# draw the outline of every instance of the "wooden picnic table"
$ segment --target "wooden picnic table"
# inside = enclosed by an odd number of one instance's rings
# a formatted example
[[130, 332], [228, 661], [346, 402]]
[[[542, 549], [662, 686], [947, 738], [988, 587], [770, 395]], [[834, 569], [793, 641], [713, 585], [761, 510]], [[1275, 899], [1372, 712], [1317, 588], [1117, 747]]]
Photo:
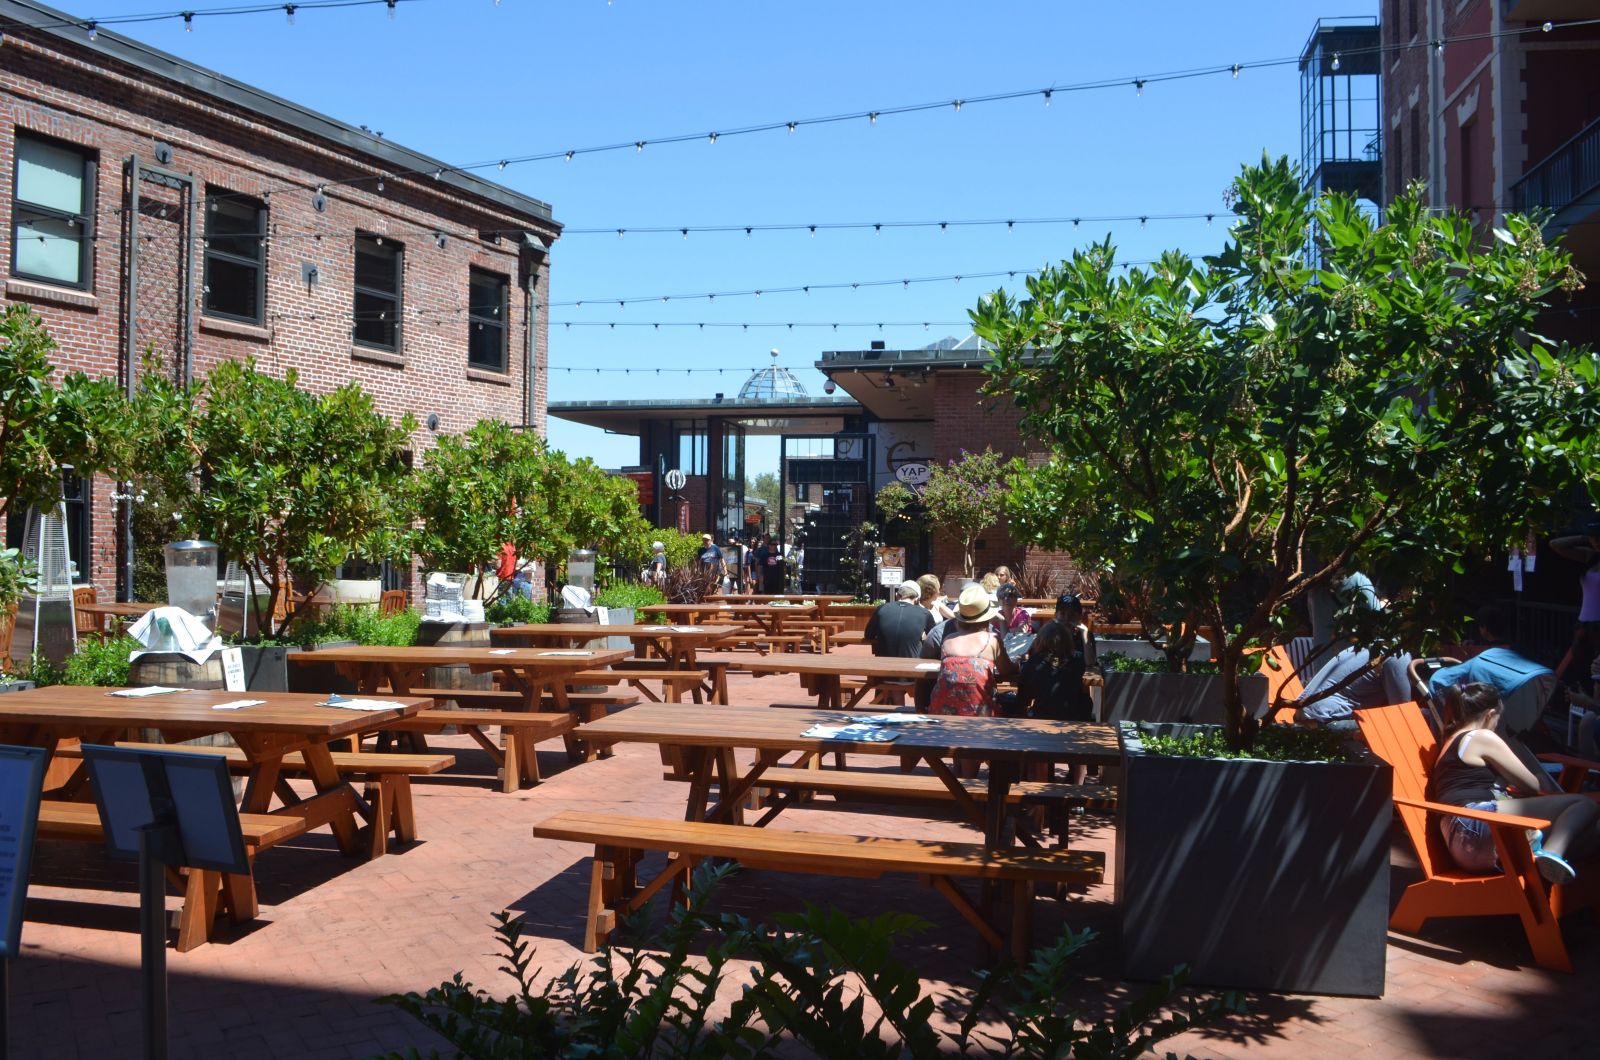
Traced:
[[[709, 672], [712, 702], [725, 705], [728, 701], [726, 674], [729, 667], [738, 666], [756, 675], [783, 674], [800, 674], [822, 708], [854, 707], [870, 692], [889, 682], [913, 681], [933, 677], [939, 668], [936, 661], [894, 657], [883, 657], [855, 654], [776, 654], [768, 656], [739, 656], [721, 657], [711, 654], [701, 658], [699, 665]], [[845, 703], [841, 683], [843, 677], [861, 678], [865, 683]]]
[[649, 624], [609, 625], [592, 623], [572, 624], [545, 623], [493, 628], [490, 632], [492, 640], [516, 641], [544, 647], [576, 647], [597, 639], [611, 636], [628, 637], [638, 650], [648, 645], [673, 669], [695, 669], [697, 649], [737, 636], [743, 627], [736, 625], [653, 625]]
[[[366, 711], [316, 705], [327, 697], [323, 694], [185, 690], [136, 698], [113, 696], [114, 689], [59, 685], [0, 696], [0, 743], [40, 746], [52, 755], [63, 740], [76, 739], [89, 743], [116, 743], [134, 729], [157, 729], [169, 742], [222, 733], [230, 735], [251, 763], [240, 811], [250, 813], [284, 813], [306, 818], [309, 828], [330, 824], [344, 854], [358, 852], [358, 817], [370, 820], [373, 812], [365, 800], [338, 774], [328, 744], [382, 724], [401, 720], [432, 704], [428, 700], [385, 696], [397, 704], [392, 710]], [[285, 756], [298, 751], [318, 793], [309, 799], [289, 801], [292, 794], [280, 781]], [[81, 764], [62, 788], [68, 796], [80, 790], [88, 775]], [[262, 704], [229, 710], [216, 710], [215, 705], [241, 699], [264, 700]], [[269, 809], [275, 794], [286, 801], [277, 811]]]
[[739, 594], [735, 593], [711, 598], [715, 601], [725, 601], [730, 603], [785, 604], [816, 604], [819, 618], [826, 618], [828, 608], [835, 604], [848, 603], [855, 599], [851, 594]]
[[111, 631], [120, 623], [126, 620], [141, 618], [151, 610], [165, 605], [159, 603], [139, 602], [94, 602], [74, 605], [75, 613], [92, 617], [98, 620], [96, 624], [102, 630]]
[[568, 710], [567, 685], [582, 670], [608, 667], [630, 655], [626, 649], [561, 649], [466, 646], [351, 646], [324, 648], [290, 656], [290, 661], [304, 664], [331, 663], [365, 694], [376, 694], [387, 684], [394, 695], [406, 695], [414, 688], [425, 687], [425, 669], [436, 666], [467, 665], [475, 672], [500, 672], [509, 687], [522, 693], [524, 711], [536, 712], [547, 694], [558, 709]]
[[[815, 725], [838, 726], [842, 720], [837, 711], [782, 708], [643, 704], [577, 728], [576, 735], [600, 745], [622, 742], [650, 743], [680, 749], [690, 781], [686, 821], [740, 821], [743, 802], [764, 771], [792, 752], [813, 756], [838, 752], [921, 757], [949, 789], [956, 802], [993, 848], [1009, 846], [1004, 816], [1009, 791], [1027, 764], [1064, 762], [1093, 765], [1116, 765], [1122, 755], [1112, 726], [1083, 722], [942, 716], [931, 722], [907, 724], [899, 737], [889, 742], [858, 743], [803, 735]], [[988, 796], [981, 807], [944, 760], [949, 758], [973, 758], [989, 761]], [[739, 773], [733, 751], [754, 750], [758, 756], [749, 770]], [[719, 784], [719, 802], [710, 804], [710, 786], [715, 776]]]

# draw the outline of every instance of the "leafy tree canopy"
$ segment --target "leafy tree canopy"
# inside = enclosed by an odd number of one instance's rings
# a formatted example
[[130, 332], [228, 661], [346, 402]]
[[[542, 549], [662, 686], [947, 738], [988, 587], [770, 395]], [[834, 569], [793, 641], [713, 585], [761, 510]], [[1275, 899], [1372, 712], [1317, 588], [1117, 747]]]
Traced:
[[1342, 195], [1311, 196], [1286, 159], [1264, 159], [1234, 183], [1236, 221], [1222, 252], [1199, 263], [1173, 251], [1149, 268], [1119, 268], [1110, 241], [1087, 248], [1029, 281], [1027, 299], [991, 294], [971, 313], [977, 332], [995, 347], [989, 390], [1014, 395], [1027, 434], [1048, 444], [1053, 459], [1037, 470], [1016, 470], [1008, 497], [1015, 533], [1104, 562], [1145, 584], [1165, 587], [1172, 614], [1194, 609], [1222, 635], [1223, 672], [1231, 688], [1229, 734], [1236, 746], [1252, 742], [1256, 723], [1243, 716], [1236, 685], [1249, 649], [1281, 635], [1293, 600], [1354, 568], [1400, 576], [1414, 590], [1390, 610], [1397, 621], [1427, 622], [1439, 577], [1468, 557], [1521, 539], [1583, 489], [1596, 496], [1600, 363], [1592, 351], [1553, 344], [1538, 336], [1535, 318], [1549, 297], [1582, 283], [1567, 255], [1545, 244], [1538, 221], [1513, 215], [1488, 238], [1464, 215], [1431, 216], [1417, 187], [1393, 202], [1382, 225]]

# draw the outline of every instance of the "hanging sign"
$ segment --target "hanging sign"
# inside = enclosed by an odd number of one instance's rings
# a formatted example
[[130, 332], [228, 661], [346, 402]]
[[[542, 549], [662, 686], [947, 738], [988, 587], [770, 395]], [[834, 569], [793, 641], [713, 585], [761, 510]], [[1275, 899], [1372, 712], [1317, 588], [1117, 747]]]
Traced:
[[29, 878], [29, 867], [45, 766], [45, 751], [41, 748], [0, 746], [0, 960], [16, 956], [19, 952], [22, 914]]
[[895, 476], [898, 481], [909, 486], [920, 486], [926, 484], [930, 474], [928, 464], [919, 462], [901, 463], [895, 470]]

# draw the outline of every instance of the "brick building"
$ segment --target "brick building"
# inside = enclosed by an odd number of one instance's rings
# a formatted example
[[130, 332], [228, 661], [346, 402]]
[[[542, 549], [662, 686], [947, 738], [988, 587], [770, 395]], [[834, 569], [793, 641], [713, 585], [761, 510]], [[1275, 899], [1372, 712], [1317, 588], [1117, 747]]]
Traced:
[[[1383, 65], [1384, 190], [1386, 201], [1413, 180], [1425, 181], [1430, 206], [1470, 209], [1484, 226], [1491, 225], [1504, 213], [1542, 209], [1551, 213], [1547, 234], [1560, 236], [1587, 277], [1600, 276], [1600, 104], [1600, 25], [1562, 27], [1561, 22], [1591, 19], [1597, 14], [1593, 0], [1383, 0], [1380, 12]], [[1576, 341], [1593, 341], [1600, 291], [1592, 280], [1587, 289], [1549, 316], [1548, 333]]]
[[[548, 205], [358, 129], [110, 32], [86, 33], [86, 24], [29, 0], [0, 0], [0, 169], [8, 185], [0, 199], [4, 297], [33, 307], [60, 345], [57, 365], [134, 384], [147, 347], [178, 380], [201, 377], [220, 360], [252, 357], [267, 372], [297, 369], [302, 386], [322, 392], [357, 380], [387, 415], [416, 414], [418, 450], [487, 416], [544, 430], [547, 399], [547, 254], [560, 232]], [[127, 589], [114, 483], [70, 483], [69, 517], [80, 577], [106, 593]]]

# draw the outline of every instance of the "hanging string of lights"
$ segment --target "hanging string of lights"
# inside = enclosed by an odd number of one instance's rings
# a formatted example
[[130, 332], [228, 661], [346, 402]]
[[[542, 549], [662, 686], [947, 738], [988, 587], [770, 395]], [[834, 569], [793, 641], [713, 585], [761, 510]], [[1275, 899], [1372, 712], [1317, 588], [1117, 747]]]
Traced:
[[[945, 110], [960, 112], [965, 106], [1038, 98], [1047, 106], [1059, 95], [1132, 87], [1141, 97], [1146, 86], [1227, 75], [1236, 81], [1243, 72], [1295, 65], [1301, 60], [1298, 55], [1248, 61], [1214, 64], [1163, 72], [1104, 78], [832, 114], [757, 123], [699, 132], [637, 138], [598, 145], [507, 155], [494, 159], [455, 164], [439, 163], [412, 169], [399, 169], [329, 181], [287, 181], [273, 190], [304, 190], [324, 194], [329, 187], [372, 185], [381, 195], [386, 181], [415, 176], [440, 181], [447, 173], [465, 175], [481, 170], [505, 170], [508, 166], [561, 159], [571, 163], [576, 157], [631, 150], [641, 155], [646, 147], [699, 142], [715, 145], [722, 138], [783, 131], [793, 135], [801, 128], [861, 121], [876, 125], [881, 118]], [[92, 39], [100, 25], [182, 18], [192, 26], [193, 19], [203, 14], [255, 14], [282, 10], [291, 20], [298, 9], [386, 5], [392, 17], [396, 3], [420, 0], [305, 0], [299, 3], [243, 5], [233, 8], [196, 9], [98, 20], [76, 19], [51, 24], [48, 28], [81, 26]], [[1331, 64], [1337, 70], [1344, 55], [1395, 54], [1426, 47], [1441, 51], [1447, 45], [1599, 25], [1600, 18], [1555, 21], [1376, 46], [1336, 53]], [[238, 198], [256, 198], [242, 193]]]
[[195, 21], [226, 17], [267, 14], [283, 14], [291, 26], [295, 25], [296, 13], [305, 11], [383, 6], [393, 20], [398, 5], [422, 2], [422, 0], [298, 0], [292, 4], [284, 2], [205, 7], [98, 17], [70, 17], [25, 21], [13, 18], [8, 20], [15, 28], [32, 29], [51, 29], [74, 28], [82, 29], [90, 40], [95, 40], [101, 27], [183, 21], [186, 32], [193, 32]]

